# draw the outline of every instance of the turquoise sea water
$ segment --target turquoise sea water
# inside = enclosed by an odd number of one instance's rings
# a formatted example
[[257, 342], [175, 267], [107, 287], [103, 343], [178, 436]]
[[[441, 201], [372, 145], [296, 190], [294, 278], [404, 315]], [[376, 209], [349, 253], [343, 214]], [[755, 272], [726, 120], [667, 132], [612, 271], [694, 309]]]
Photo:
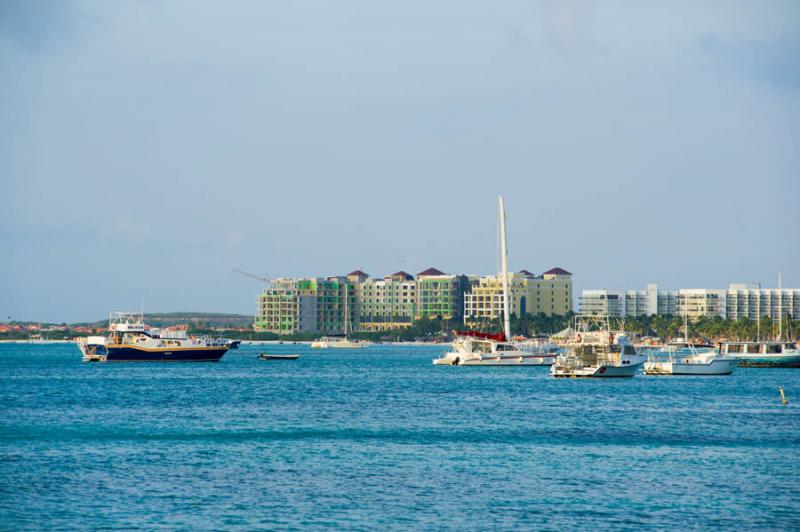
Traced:
[[[615, 381], [552, 380], [546, 368], [432, 367], [431, 362], [444, 348], [380, 346], [360, 351], [320, 350], [294, 345], [247, 347], [228, 353], [219, 364], [83, 364], [74, 345], [5, 345], [0, 345], [0, 528], [243, 528], [338, 528], [580, 529], [704, 528], [791, 529], [800, 527], [800, 369], [739, 369], [730, 377], [644, 377]], [[258, 351], [301, 353], [297, 362], [256, 360]], [[783, 385], [792, 404], [781, 407], [777, 386]]]

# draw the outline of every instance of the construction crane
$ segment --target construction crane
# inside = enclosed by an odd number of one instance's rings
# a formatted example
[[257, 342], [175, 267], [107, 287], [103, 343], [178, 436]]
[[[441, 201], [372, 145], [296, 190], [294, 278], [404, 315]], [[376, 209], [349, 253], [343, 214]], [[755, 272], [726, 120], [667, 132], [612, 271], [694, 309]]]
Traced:
[[239, 274], [250, 278], [256, 280], [269, 284], [270, 280], [266, 277], [261, 277], [242, 271], [237, 269], [233, 269], [233, 271]]

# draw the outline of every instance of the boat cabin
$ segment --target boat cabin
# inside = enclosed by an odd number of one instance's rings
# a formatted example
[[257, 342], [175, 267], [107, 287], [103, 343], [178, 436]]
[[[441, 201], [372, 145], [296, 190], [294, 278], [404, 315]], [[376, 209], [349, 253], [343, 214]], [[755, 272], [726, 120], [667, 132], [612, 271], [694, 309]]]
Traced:
[[789, 351], [798, 349], [796, 342], [723, 342], [720, 346], [720, 353], [723, 354], [780, 354]]

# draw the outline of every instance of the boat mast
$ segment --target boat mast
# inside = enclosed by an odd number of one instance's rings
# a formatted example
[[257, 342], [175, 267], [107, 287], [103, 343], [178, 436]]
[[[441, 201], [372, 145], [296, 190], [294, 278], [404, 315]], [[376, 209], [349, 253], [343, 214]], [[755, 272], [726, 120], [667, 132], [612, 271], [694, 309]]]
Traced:
[[687, 345], [688, 345], [688, 311], [687, 306], [688, 305], [684, 304], [684, 340]]
[[782, 307], [781, 278], [781, 274], [779, 271], [778, 276], [778, 295], [777, 293], [778, 301], [778, 319], [779, 317], [778, 324], [778, 341], [782, 341]]
[[760, 342], [760, 320], [761, 310], [760, 312], [761, 306], [761, 295], [760, 283], [759, 286], [758, 294], [757, 311], [757, 342]]
[[348, 332], [348, 317], [349, 319], [348, 310], [348, 285], [345, 281], [345, 291], [344, 314], [344, 335], [346, 339]]
[[500, 235], [501, 239], [501, 254], [502, 276], [503, 297], [504, 311], [504, 333], [506, 337], [506, 341], [511, 342], [510, 313], [510, 307], [507, 265], [507, 251], [505, 215], [503, 196], [499, 196]]

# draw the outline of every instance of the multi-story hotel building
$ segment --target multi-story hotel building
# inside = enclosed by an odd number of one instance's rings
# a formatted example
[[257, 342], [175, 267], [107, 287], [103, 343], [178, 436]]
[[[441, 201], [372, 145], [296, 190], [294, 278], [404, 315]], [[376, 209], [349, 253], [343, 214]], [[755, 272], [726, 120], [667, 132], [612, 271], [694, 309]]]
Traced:
[[449, 275], [435, 268], [429, 268], [417, 274], [416, 284], [417, 298], [415, 313], [415, 319], [442, 317], [441, 318], [451, 320], [461, 320], [463, 316], [464, 294], [469, 287], [469, 278], [464, 275]]
[[768, 316], [775, 320], [779, 315], [790, 316], [794, 319], [800, 318], [800, 289], [762, 289], [759, 285], [747, 284], [731, 284], [726, 292], [725, 311], [728, 318], [737, 319], [746, 317], [750, 319], [755, 319], [759, 316]]
[[346, 277], [315, 278], [293, 279], [281, 278], [273, 280], [257, 298], [257, 312], [255, 317], [254, 330], [281, 334], [308, 333], [338, 334], [344, 332], [345, 315], [349, 321], [348, 329], [355, 330], [358, 326], [357, 298], [355, 284]]
[[[257, 309], [254, 326], [256, 331], [265, 331], [280, 334], [310, 333], [327, 334], [342, 334], [346, 315], [349, 331], [388, 331], [411, 326], [415, 320], [438, 318], [470, 322], [500, 317], [503, 311], [501, 277], [493, 276], [481, 278], [447, 274], [435, 268], [430, 268], [419, 273], [416, 278], [402, 271], [375, 280], [359, 269], [344, 276], [295, 279], [283, 278], [275, 279], [257, 298]], [[572, 310], [572, 281], [570, 272], [555, 267], [539, 276], [524, 271], [510, 275], [512, 313], [519, 315], [542, 313], [564, 315]], [[465, 310], [470, 317], [465, 320]]]
[[617, 317], [622, 317], [625, 312], [625, 298], [623, 292], [604, 290], [583, 290], [580, 299], [580, 312], [585, 315]]
[[707, 316], [718, 316], [731, 319], [766, 317], [777, 319], [780, 314], [796, 319], [800, 318], [800, 289], [762, 289], [757, 285], [731, 284], [727, 289], [682, 289], [675, 291], [659, 291], [656, 284], [649, 284], [646, 290], [631, 290], [624, 292], [619, 292], [604, 290], [583, 290], [581, 298], [581, 312], [586, 314], [607, 315], [611, 317], [657, 315], [687, 316], [691, 319]]
[[[572, 310], [572, 281], [570, 273], [560, 268], [552, 268], [539, 277], [526, 270], [509, 274], [508, 278], [509, 288], [510, 312], [518, 317], [527, 314], [565, 315]], [[498, 318], [502, 315], [504, 308], [502, 286], [502, 275], [480, 277], [464, 296], [464, 322], [468, 325], [476, 325], [484, 321]]]
[[413, 276], [403, 271], [399, 271], [380, 279], [365, 278], [358, 284], [358, 311], [360, 330], [365, 331], [383, 331], [408, 327], [413, 323], [416, 312], [416, 302], [417, 284]]

